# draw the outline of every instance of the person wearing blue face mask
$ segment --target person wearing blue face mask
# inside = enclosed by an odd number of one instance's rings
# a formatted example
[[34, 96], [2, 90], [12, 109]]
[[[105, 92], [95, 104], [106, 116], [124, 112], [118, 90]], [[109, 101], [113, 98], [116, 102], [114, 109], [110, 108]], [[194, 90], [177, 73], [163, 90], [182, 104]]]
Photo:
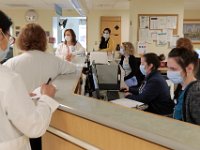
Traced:
[[159, 73], [158, 68], [160, 65], [161, 58], [156, 55], [157, 54], [151, 53], [147, 53], [146, 55], [145, 53], [141, 59], [140, 71], [145, 75], [145, 79], [143, 83], [140, 87], [139, 89], [125, 93], [125, 97], [131, 99], [142, 102], [146, 104], [148, 104], [148, 109], [147, 107], [146, 111], [153, 113], [164, 115], [168, 115], [172, 113], [173, 112], [174, 104], [172, 100], [171, 100], [169, 88], [165, 80], [161, 74]]
[[7, 41], [7, 45], [2, 45], [5, 47], [5, 48], [3, 51], [0, 47], [0, 63], [4, 61], [4, 59], [9, 51], [10, 47], [10, 45], [11, 45], [15, 42], [15, 38], [10, 35], [10, 33], [6, 33], [6, 35], [2, 30], [1, 28], [0, 33], [1, 34], [2, 34], [4, 38], [2, 39], [4, 40], [0, 41], [0, 44], [1, 46], [3, 42], [4, 44], [5, 40]]
[[[180, 120], [184, 120], [184, 110], [186, 110], [186, 112], [192, 112], [192, 110], [188, 111], [187, 110], [191, 108], [194, 109], [198, 110], [199, 109], [198, 105], [194, 105], [194, 107], [191, 107], [191, 106], [186, 109], [185, 101], [184, 103], [185, 94], [189, 87], [189, 85], [197, 80], [195, 76], [198, 69], [198, 54], [194, 51], [183, 48], [175, 48], [171, 50], [168, 56], [167, 67], [168, 65], [167, 77], [175, 84], [181, 84], [182, 88], [180, 92], [178, 97], [177, 102], [174, 109], [173, 118]], [[195, 111], [195, 114], [197, 114], [197, 111]], [[199, 96], [196, 96], [196, 100], [197, 98]], [[192, 114], [188, 115], [186, 116], [192, 116], [190, 115]], [[195, 92], [192, 93], [195, 94]], [[197, 92], [196, 92], [197, 94], [199, 93]]]

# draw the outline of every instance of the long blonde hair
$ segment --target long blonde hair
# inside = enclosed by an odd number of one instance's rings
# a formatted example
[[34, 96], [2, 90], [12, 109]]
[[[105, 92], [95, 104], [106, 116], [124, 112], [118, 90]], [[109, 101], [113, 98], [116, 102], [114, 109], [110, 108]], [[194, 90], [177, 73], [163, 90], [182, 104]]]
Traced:
[[122, 44], [124, 48], [125, 53], [127, 53], [129, 55], [134, 55], [135, 51], [135, 49], [132, 43], [130, 42], [123, 42]]

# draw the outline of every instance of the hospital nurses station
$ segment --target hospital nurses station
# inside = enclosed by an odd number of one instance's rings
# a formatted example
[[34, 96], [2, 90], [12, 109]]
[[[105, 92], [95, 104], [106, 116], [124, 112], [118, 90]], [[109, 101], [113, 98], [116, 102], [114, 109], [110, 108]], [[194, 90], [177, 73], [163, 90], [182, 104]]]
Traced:
[[200, 69], [199, 65], [200, 51], [200, 1], [196, 0], [75, 0], [7, 0], [0, 2], [0, 109], [0, 150], [165, 150], [169, 149], [182, 150], [200, 150]]

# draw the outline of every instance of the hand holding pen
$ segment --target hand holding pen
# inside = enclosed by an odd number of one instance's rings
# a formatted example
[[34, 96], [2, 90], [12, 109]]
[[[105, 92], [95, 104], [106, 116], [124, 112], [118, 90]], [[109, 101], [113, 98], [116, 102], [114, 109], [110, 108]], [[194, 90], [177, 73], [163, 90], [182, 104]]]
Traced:
[[46, 84], [47, 85], [51, 82], [51, 78], [49, 78]]
[[51, 84], [50, 85], [51, 79], [50, 77], [45, 85], [44, 83], [41, 87], [41, 93], [42, 95], [46, 95], [52, 97], [54, 97], [56, 92], [56, 88]]

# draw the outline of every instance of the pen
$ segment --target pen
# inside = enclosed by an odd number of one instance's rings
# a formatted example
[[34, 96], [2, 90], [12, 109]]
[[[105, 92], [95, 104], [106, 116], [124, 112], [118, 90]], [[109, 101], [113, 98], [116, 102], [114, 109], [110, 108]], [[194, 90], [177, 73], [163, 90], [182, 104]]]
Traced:
[[50, 83], [51, 79], [52, 78], [49, 78], [46, 84], [47, 85]]

